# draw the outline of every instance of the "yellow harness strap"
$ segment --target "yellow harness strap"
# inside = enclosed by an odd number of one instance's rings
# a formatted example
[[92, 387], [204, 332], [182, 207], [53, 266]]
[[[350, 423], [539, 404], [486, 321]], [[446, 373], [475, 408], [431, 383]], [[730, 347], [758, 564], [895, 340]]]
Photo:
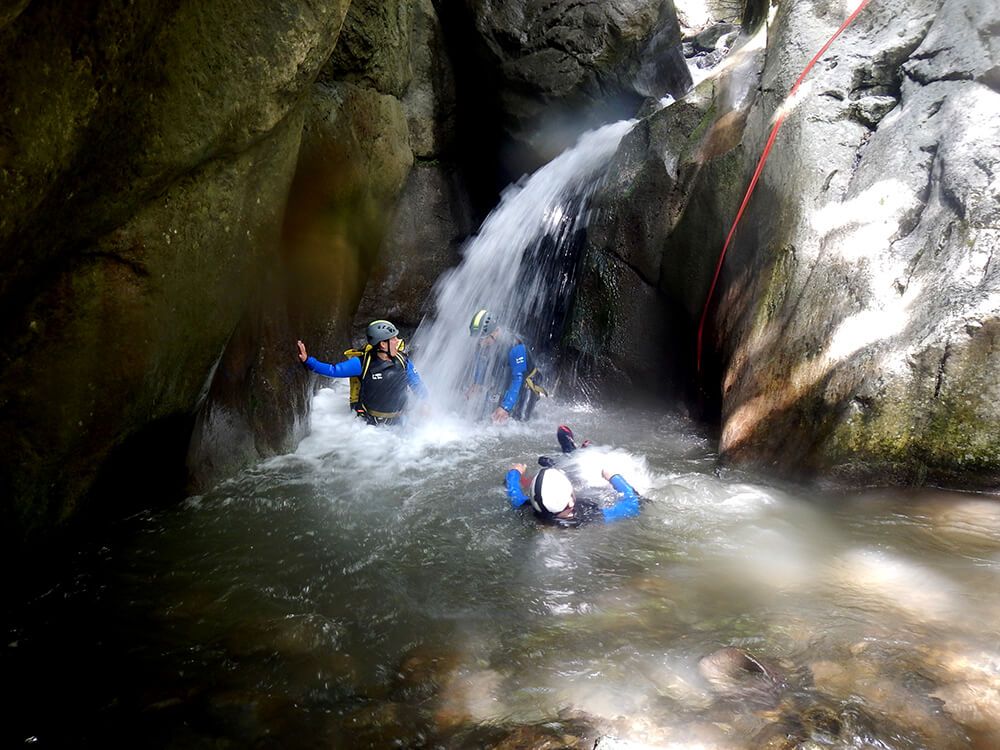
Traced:
[[[352, 405], [360, 401], [360, 394], [361, 380], [366, 373], [370, 364], [370, 358], [373, 348], [370, 344], [366, 344], [363, 349], [349, 349], [344, 352], [345, 357], [350, 358], [356, 357], [362, 360], [362, 365], [363, 371], [360, 377], [355, 376], [349, 379], [349, 400]], [[403, 352], [405, 344], [401, 339], [398, 346], [398, 352]]]
[[533, 381], [532, 377], [538, 372], [537, 368], [533, 368], [531, 372], [526, 375], [524, 382], [529, 389], [541, 396], [548, 397], [547, 391], [541, 386]]
[[378, 418], [383, 419], [395, 418], [401, 416], [402, 412], [400, 411], [390, 413], [377, 411], [364, 407], [365, 412], [368, 414]]

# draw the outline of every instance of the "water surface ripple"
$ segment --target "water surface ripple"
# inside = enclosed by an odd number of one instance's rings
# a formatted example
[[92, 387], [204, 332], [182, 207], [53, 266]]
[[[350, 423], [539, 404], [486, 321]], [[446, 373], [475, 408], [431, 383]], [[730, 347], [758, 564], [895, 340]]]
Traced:
[[[574, 719], [594, 728], [601, 748], [680, 747], [723, 748], [796, 747], [962, 748], [1000, 746], [1000, 505], [988, 497], [929, 491], [830, 496], [717, 469], [712, 441], [680, 417], [544, 402], [531, 424], [472, 427], [440, 416], [396, 430], [364, 427], [350, 417], [341, 383], [315, 397], [312, 432], [295, 453], [270, 460], [177, 507], [140, 513], [95, 547], [80, 551], [75, 573], [19, 610], [9, 628], [3, 671], [19, 689], [5, 731], [17, 745], [96, 747], [474, 747], [487, 743], [475, 732]], [[562, 421], [596, 442], [567, 466], [589, 495], [603, 498], [602, 466], [622, 472], [647, 499], [639, 519], [569, 530], [545, 529], [508, 505], [501, 484], [507, 465], [557, 451], [553, 429]]]

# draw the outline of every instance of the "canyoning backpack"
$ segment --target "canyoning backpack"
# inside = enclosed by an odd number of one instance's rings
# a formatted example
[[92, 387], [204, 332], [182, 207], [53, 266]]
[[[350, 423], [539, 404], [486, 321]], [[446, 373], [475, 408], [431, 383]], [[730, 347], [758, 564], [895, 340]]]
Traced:
[[[362, 375], [349, 378], [349, 400], [350, 408], [360, 417], [367, 418], [366, 412], [361, 401], [361, 380], [367, 372], [370, 366], [374, 348], [371, 344], [366, 343], [363, 348], [352, 348], [344, 351], [344, 355], [348, 358], [360, 358], [362, 365]], [[404, 341], [399, 339], [397, 357], [405, 370], [406, 358], [404, 354]]]

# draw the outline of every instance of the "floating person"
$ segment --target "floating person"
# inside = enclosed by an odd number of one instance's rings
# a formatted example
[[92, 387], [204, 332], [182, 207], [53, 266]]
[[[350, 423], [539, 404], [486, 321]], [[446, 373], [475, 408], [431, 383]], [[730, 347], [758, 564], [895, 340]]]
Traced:
[[527, 465], [520, 463], [512, 465], [506, 476], [505, 484], [508, 497], [512, 505], [517, 508], [530, 504], [537, 518], [544, 523], [562, 527], [576, 527], [594, 520], [611, 522], [638, 515], [640, 511], [640, 498], [631, 485], [619, 474], [612, 474], [605, 468], [601, 474], [620, 495], [612, 507], [603, 508], [594, 501], [577, 497], [571, 481], [563, 470], [550, 466], [543, 467], [530, 483], [530, 495], [526, 495], [521, 487]]
[[389, 425], [397, 423], [403, 415], [407, 401], [407, 390], [413, 391], [422, 399], [427, 398], [427, 390], [413, 365], [400, 349], [400, 342], [397, 328], [387, 320], [376, 320], [369, 324], [366, 331], [367, 346], [359, 356], [354, 356], [336, 364], [328, 364], [309, 356], [303, 341], [297, 341], [299, 360], [309, 369], [323, 376], [334, 378], [359, 378], [358, 401], [352, 404], [358, 416], [373, 425]]
[[[491, 415], [492, 422], [504, 423], [511, 417], [518, 420], [529, 420], [538, 397], [548, 395], [540, 384], [541, 376], [534, 364], [530, 349], [520, 335], [503, 331], [494, 315], [486, 309], [481, 309], [474, 314], [470, 324], [470, 335], [478, 339], [473, 371], [473, 382], [466, 391], [466, 399], [487, 388], [485, 399], [491, 398], [489, 388], [499, 384], [505, 369], [507, 373], [506, 387]], [[506, 362], [501, 359], [501, 355], [506, 355]]]

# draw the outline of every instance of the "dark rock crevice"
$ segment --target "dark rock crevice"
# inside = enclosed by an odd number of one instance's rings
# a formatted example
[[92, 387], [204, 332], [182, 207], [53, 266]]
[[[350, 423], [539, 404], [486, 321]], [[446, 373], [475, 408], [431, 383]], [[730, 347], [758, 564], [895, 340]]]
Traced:
[[[448, 59], [455, 73], [456, 115], [451, 154], [461, 170], [475, 216], [481, 221], [495, 205], [502, 189], [520, 176], [516, 166], [504, 165], [505, 139], [503, 106], [498, 94], [502, 86], [499, 67], [495, 63], [495, 58], [475, 31], [475, 18], [464, 3], [447, 3], [438, 1], [435, 5], [441, 22]], [[511, 38], [510, 43], [512, 50], [520, 43]]]
[[938, 366], [934, 389], [934, 398], [939, 399], [946, 370], [947, 363], [951, 352], [951, 340], [945, 342], [944, 349]]

